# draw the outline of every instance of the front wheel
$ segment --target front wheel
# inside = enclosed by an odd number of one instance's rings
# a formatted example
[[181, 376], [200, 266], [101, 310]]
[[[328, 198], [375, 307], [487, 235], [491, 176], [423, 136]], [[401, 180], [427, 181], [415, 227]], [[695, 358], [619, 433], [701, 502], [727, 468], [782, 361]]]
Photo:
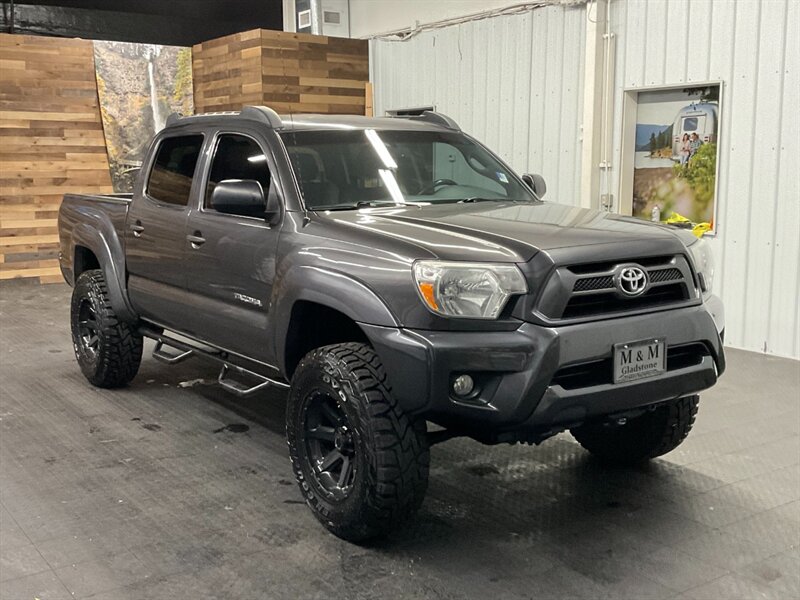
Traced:
[[143, 347], [143, 338], [134, 328], [117, 317], [111, 304], [105, 279], [101, 270], [86, 270], [78, 277], [73, 290], [71, 305], [71, 326], [73, 346], [76, 358], [83, 374], [93, 385], [104, 388], [122, 387], [131, 381], [138, 371], [141, 362]]
[[306, 502], [319, 521], [336, 536], [349, 541], [358, 542], [386, 533], [415, 513], [422, 503], [427, 487], [429, 464], [429, 450], [424, 420], [412, 419], [402, 411], [394, 400], [380, 359], [370, 346], [359, 343], [342, 343], [313, 350], [302, 359], [294, 374], [287, 405], [287, 439], [294, 473]]
[[698, 409], [699, 396], [694, 395], [663, 403], [653, 409], [622, 424], [600, 423], [589, 423], [570, 430], [575, 439], [589, 452], [604, 461], [625, 464], [636, 464], [665, 454], [673, 450], [684, 441], [693, 426]]

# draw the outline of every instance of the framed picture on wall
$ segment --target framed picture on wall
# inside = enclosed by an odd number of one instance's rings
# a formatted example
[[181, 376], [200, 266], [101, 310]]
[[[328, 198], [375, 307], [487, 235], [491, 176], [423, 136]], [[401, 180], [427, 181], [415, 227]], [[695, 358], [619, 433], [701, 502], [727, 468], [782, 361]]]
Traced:
[[623, 127], [623, 149], [620, 197], [622, 210], [628, 214], [646, 220], [664, 222], [692, 229], [698, 234], [715, 232], [717, 208], [717, 178], [719, 163], [719, 142], [722, 86], [720, 82], [706, 83], [671, 87], [632, 89], [625, 92]]
[[164, 127], [167, 117], [175, 111], [188, 116], [194, 112], [191, 48], [159, 45], [98, 40], [93, 42], [95, 63], [95, 72], [103, 126], [112, 182], [115, 192], [131, 192], [139, 169], [152, 137]]

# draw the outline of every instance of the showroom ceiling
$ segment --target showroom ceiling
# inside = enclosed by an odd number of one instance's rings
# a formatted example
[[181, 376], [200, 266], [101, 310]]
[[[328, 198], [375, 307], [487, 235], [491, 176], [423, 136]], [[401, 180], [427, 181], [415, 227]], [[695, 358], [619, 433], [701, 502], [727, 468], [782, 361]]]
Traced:
[[175, 0], [117, 0], [113, 2], [106, 0], [27, 0], [23, 2], [2, 2], [0, 26], [4, 32], [22, 33], [161, 44], [190, 45], [225, 35], [255, 28], [282, 30], [282, 0]]

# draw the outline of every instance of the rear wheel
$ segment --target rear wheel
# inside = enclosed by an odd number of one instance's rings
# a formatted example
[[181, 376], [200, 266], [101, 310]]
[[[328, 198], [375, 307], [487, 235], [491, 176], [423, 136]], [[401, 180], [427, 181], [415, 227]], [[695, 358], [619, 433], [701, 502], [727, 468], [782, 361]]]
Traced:
[[392, 397], [386, 375], [377, 355], [370, 346], [359, 343], [345, 343], [318, 348], [304, 357], [295, 371], [287, 405], [287, 436], [294, 473], [308, 506], [323, 525], [340, 538], [357, 542], [386, 533], [413, 514], [422, 503], [427, 488], [429, 451], [424, 420], [414, 420], [402, 412]]
[[607, 423], [588, 423], [571, 430], [572, 435], [588, 451], [604, 461], [625, 464], [636, 464], [663, 455], [673, 450], [684, 441], [693, 426], [698, 409], [699, 396], [695, 395], [663, 403], [639, 416], [628, 420], [623, 425]]
[[142, 357], [143, 339], [132, 326], [118, 319], [111, 305], [104, 276], [101, 270], [87, 270], [78, 277], [73, 290], [71, 305], [71, 325], [73, 345], [76, 358], [85, 377], [94, 385], [105, 388], [114, 388], [124, 386], [132, 380], [138, 371]]

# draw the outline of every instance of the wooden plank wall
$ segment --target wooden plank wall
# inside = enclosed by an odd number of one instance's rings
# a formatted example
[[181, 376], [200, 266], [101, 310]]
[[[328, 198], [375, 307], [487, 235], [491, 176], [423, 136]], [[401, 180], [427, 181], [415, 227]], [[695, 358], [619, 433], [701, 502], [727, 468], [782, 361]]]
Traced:
[[193, 47], [193, 72], [195, 108], [197, 112], [238, 111], [246, 104], [264, 104], [281, 113], [366, 114], [365, 86], [369, 78], [368, 41], [265, 30], [253, 30], [201, 43]]
[[97, 94], [92, 45], [90, 41], [20, 35], [0, 34], [0, 280], [22, 277], [37, 278], [42, 282], [62, 281], [57, 258], [58, 246], [57, 213], [64, 192], [108, 193], [112, 191]]

